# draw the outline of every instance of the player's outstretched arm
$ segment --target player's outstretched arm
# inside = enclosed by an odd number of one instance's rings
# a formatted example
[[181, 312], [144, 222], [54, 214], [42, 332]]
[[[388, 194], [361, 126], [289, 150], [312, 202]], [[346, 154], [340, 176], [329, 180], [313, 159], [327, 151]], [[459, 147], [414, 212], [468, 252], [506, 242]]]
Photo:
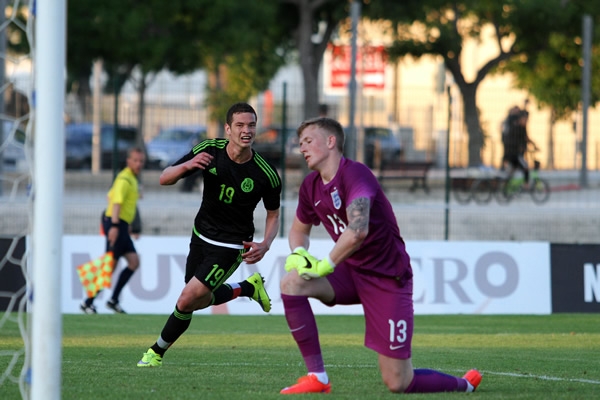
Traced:
[[160, 185], [173, 185], [189, 171], [196, 169], [200, 169], [204, 170], [210, 163], [214, 157], [208, 153], [202, 152], [196, 155], [191, 159], [183, 163], [167, 167], [163, 171], [160, 176], [159, 181]]

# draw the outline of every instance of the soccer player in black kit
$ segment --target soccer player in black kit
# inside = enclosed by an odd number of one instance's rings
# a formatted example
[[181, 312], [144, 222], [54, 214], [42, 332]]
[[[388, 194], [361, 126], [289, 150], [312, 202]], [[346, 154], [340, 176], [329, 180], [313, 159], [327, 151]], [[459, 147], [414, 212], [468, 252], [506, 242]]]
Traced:
[[[171, 185], [200, 169], [203, 175], [204, 187], [201, 206], [195, 218], [186, 265], [185, 286], [157, 341], [149, 348], [138, 363], [138, 367], [160, 367], [165, 351], [188, 329], [194, 311], [225, 303], [240, 296], [249, 297], [258, 302], [265, 312], [269, 312], [271, 307], [270, 300], [264, 287], [264, 280], [259, 273], [255, 273], [243, 282], [229, 284], [225, 282], [242, 262], [253, 264], [259, 262], [269, 249], [278, 232], [281, 185], [281, 180], [277, 170], [251, 148], [256, 134], [257, 113], [248, 103], [235, 103], [227, 112], [225, 128], [226, 138], [208, 139], [198, 144], [186, 155], [163, 171], [160, 177], [160, 185]], [[267, 212], [263, 242], [253, 242], [254, 228], [253, 217], [255, 208], [261, 199]]]

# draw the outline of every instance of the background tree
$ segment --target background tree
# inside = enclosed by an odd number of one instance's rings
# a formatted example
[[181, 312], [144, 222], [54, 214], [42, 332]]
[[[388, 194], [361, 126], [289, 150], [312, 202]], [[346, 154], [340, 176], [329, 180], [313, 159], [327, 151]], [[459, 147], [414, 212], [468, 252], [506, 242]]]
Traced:
[[277, 22], [280, 18], [278, 4], [268, 0], [258, 0], [251, 2], [240, 2], [236, 0], [223, 0], [217, 2], [207, 0], [201, 11], [206, 14], [204, 27], [196, 36], [198, 50], [204, 57], [203, 67], [209, 75], [207, 100], [210, 118], [213, 122], [213, 129], [221, 136], [226, 112], [232, 103], [239, 101], [247, 101], [253, 96], [268, 88], [269, 83], [280, 67], [284, 65], [289, 48], [289, 35], [283, 25]]
[[280, 14], [281, 16], [280, 23], [287, 27], [287, 31], [291, 34], [292, 43], [298, 53], [298, 62], [301, 68], [304, 87], [304, 118], [318, 116], [319, 94], [319, 72], [327, 46], [339, 26], [340, 22], [348, 18], [350, 11], [350, 5], [352, 1], [328, 0], [280, 0], [281, 8]]
[[[167, 2], [156, 0], [141, 2], [134, 0], [107, 0], [100, 2], [90, 0], [69, 2], [67, 65], [71, 82], [79, 82], [74, 86], [83, 95], [89, 95], [89, 80], [93, 61], [102, 58], [109, 80], [105, 90], [119, 94], [122, 86], [134, 71], [139, 100], [139, 133], [143, 132], [144, 92], [158, 72], [166, 70], [179, 74], [205, 68], [210, 72], [221, 70], [229, 63], [248, 62], [241, 71], [248, 75], [244, 85], [233, 85], [241, 92], [231, 92], [228, 86], [216, 87], [216, 91], [227, 94], [238, 101], [247, 99], [266, 87], [265, 80], [269, 81], [283, 62], [282, 54], [276, 52], [282, 37], [281, 31], [274, 28], [276, 5], [266, 0], [258, 0], [246, 3], [233, 0], [221, 0], [217, 2], [206, 0], [174, 0]], [[209, 96], [209, 101], [219, 99]]]
[[[469, 166], [481, 166], [481, 149], [485, 143], [477, 106], [477, 91], [482, 80], [502, 62], [523, 57], [527, 58], [534, 49], [547, 47], [551, 32], [562, 28], [570, 22], [563, 12], [565, 0], [510, 0], [499, 2], [492, 0], [467, 0], [463, 1], [429, 0], [425, 1], [409, 0], [402, 2], [390, 0], [382, 0], [372, 3], [369, 13], [371, 18], [393, 21], [395, 41], [388, 50], [392, 59], [409, 55], [417, 58], [426, 55], [438, 56], [442, 58], [446, 69], [451, 75], [461, 94], [464, 120], [468, 134]], [[464, 44], [467, 39], [489, 41], [489, 31], [485, 27], [492, 27], [491, 39], [497, 44], [497, 52], [477, 68], [474, 78], [469, 81], [465, 76], [462, 55]]]
[[[139, 96], [138, 132], [143, 132], [144, 92], [156, 72], [166, 69], [181, 73], [193, 70], [198, 63], [198, 56], [188, 51], [189, 47], [184, 44], [183, 39], [192, 27], [191, 22], [185, 25], [185, 2], [179, 1], [164, 2], [153, 0], [141, 3], [133, 0], [108, 0], [100, 2], [89, 1], [68, 2], [67, 47], [67, 64], [69, 89], [76, 91], [84, 108], [84, 115], [89, 118], [91, 108], [85, 104], [91, 92], [89, 84], [92, 64], [95, 60], [101, 59], [109, 78], [105, 88], [106, 92], [118, 95], [135, 68], [139, 71], [138, 79], [134, 83]], [[138, 138], [138, 143], [144, 142], [141, 133]]]
[[[569, 119], [580, 109], [582, 94], [583, 51], [582, 46], [582, 16], [587, 13], [595, 16], [595, 37], [592, 48], [592, 71], [600, 71], [600, 32], [597, 28], [600, 24], [600, 7], [593, 2], [562, 2], [564, 20], [569, 22], [558, 31], [550, 33], [546, 46], [542, 49], [534, 43], [523, 43], [521, 47], [524, 52], [526, 44], [533, 47], [527, 50], [528, 56], [512, 59], [499, 66], [499, 71], [511, 73], [515, 75], [516, 86], [529, 92], [541, 107], [548, 107], [550, 111], [550, 119], [547, 144], [548, 148], [547, 163], [548, 168], [554, 168], [554, 151], [555, 145], [554, 126], [557, 121]], [[600, 99], [600, 75], [592, 72], [591, 105], [595, 105]]]

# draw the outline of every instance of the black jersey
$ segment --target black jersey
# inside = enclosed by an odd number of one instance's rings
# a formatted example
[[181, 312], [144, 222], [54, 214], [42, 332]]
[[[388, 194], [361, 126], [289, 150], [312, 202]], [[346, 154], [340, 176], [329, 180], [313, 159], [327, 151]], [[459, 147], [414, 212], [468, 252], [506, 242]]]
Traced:
[[230, 159], [225, 148], [230, 140], [224, 139], [209, 139], [203, 141], [194, 147], [189, 153], [172, 165], [177, 165], [185, 162], [201, 152], [210, 153], [214, 158], [211, 162], [203, 171], [204, 186], [201, 206], [195, 218], [194, 227], [196, 232], [212, 240], [224, 243], [239, 244], [243, 241], [252, 241], [254, 232], [254, 210], [262, 198], [265, 209], [270, 210], [280, 209], [281, 179], [276, 169], [253, 150], [253, 156], [247, 163], [239, 164]]

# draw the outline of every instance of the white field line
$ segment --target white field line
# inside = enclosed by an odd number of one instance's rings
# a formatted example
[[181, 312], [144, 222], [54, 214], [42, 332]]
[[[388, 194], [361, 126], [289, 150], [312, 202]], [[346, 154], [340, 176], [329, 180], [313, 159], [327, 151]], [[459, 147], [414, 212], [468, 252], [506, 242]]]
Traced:
[[[505, 372], [500, 372], [483, 370], [479, 370], [485, 378], [485, 374], [521, 378], [530, 378], [551, 381], [563, 381], [583, 383], [598, 385], [600, 385], [600, 380], [581, 379], [571, 378], [565, 378], [542, 375], [524, 374]], [[355, 364], [350, 364], [346, 365], [340, 364], [325, 364], [325, 368], [353, 368], [357, 369], [378, 368], [376, 364], [359, 365]], [[248, 366], [255, 365], [252, 363], [194, 363], [194, 365], [200, 365], [207, 366], [211, 365], [230, 366]], [[466, 370], [454, 370], [454, 372], [459, 372], [464, 373]], [[297, 364], [302, 365], [301, 360]], [[295, 364], [286, 364], [289, 365], [297, 365]]]
[[[483, 376], [488, 375], [494, 375], [521, 378], [530, 378], [551, 381], [565, 381], [600, 385], [600, 380], [568, 378], [555, 377], [543, 375], [537, 375], [521, 373], [502, 372], [483, 370], [479, 370]], [[188, 365], [201, 366], [213, 366], [236, 367], [241, 367], [264, 366], [264, 364], [258, 364], [250, 362], [237, 362], [233, 363], [229, 362], [223, 363], [211, 362], [201, 363], [195, 362]], [[334, 369], [338, 368], [345, 369], [343, 368], [363, 369], [378, 368], [377, 364], [325, 364], [325, 367]], [[298, 363], [273, 365], [271, 363], [269, 366], [274, 367], [278, 366], [303, 365], [301, 359]], [[451, 370], [449, 371], [464, 373], [466, 370]], [[70, 361], [63, 361], [63, 363], [70, 363]]]
[[564, 378], [542, 375], [537, 375], [521, 373], [501, 372], [493, 371], [489, 371], [479, 370], [484, 377], [486, 374], [512, 377], [523, 378], [530, 378], [542, 380], [553, 381], [563, 381], [584, 383], [600, 385], [600, 380], [581, 379], [569, 378]]

